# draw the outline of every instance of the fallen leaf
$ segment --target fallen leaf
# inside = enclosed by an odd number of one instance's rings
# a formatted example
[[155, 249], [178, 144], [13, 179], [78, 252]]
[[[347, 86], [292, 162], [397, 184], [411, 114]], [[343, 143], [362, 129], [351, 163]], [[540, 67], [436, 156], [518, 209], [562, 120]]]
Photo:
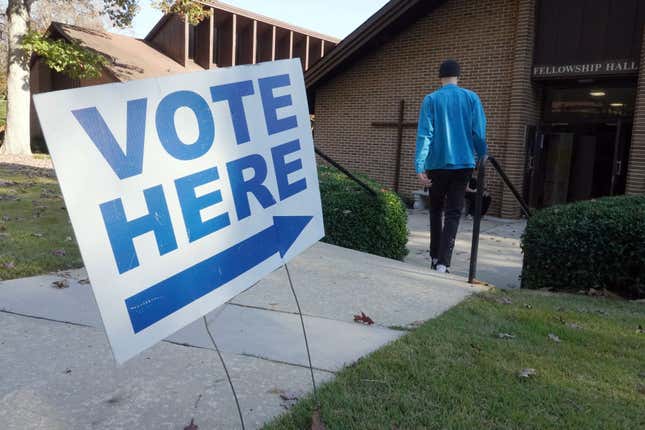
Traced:
[[472, 285], [479, 285], [487, 287], [491, 287], [493, 285], [487, 282], [482, 281], [475, 279], [474, 279], [472, 283]]
[[417, 328], [421, 326], [426, 322], [422, 320], [418, 320], [409, 324], [409, 327], [412, 328]]
[[67, 279], [61, 279], [63, 280], [59, 280], [52, 282], [52, 287], [60, 289], [68, 288], [69, 286]]
[[609, 292], [605, 289], [601, 289], [589, 288], [587, 291], [587, 295], [594, 297], [607, 297]]
[[10, 270], [15, 268], [15, 263], [12, 261], [11, 261], [4, 263], [3, 266], [5, 269]]
[[548, 336], [549, 339], [557, 343], [559, 343], [561, 342], [560, 338], [556, 335], [552, 333], [549, 333]]
[[531, 368], [524, 368], [526, 369], [522, 369], [518, 374], [519, 377], [528, 379], [529, 378], [537, 375], [537, 371], [535, 369]]
[[59, 257], [62, 257], [66, 255], [66, 253], [64, 249], [57, 249], [52, 251], [52, 254]]
[[364, 313], [362, 311], [360, 315], [354, 315], [354, 321], [357, 322], [369, 325], [373, 325], [374, 321], [368, 316]]
[[41, 238], [43, 237], [43, 234], [41, 233], [32, 233], [33, 238], [34, 237]]
[[515, 336], [511, 334], [507, 333], [498, 333], [497, 336], [498, 338], [503, 339], [515, 339]]
[[509, 305], [513, 303], [512, 301], [509, 297], [503, 296], [505, 297], [501, 297], [498, 301], [499, 303]]
[[284, 409], [288, 410], [292, 408], [299, 400], [300, 394], [295, 392], [289, 392], [282, 390], [276, 389], [269, 391], [278, 394], [281, 399], [281, 405]]
[[319, 408], [313, 411], [312, 418], [311, 430], [326, 430], [326, 428], [323, 424]]
[[284, 400], [296, 400], [298, 399], [298, 395], [296, 393], [290, 392], [281, 391], [279, 394], [280, 398]]
[[90, 283], [89, 279], [85, 278], [86, 279], [82, 279], [77, 282], [82, 285], [90, 284]]
[[191, 419], [191, 421], [189, 425], [185, 427], [184, 426], [184, 430], [197, 430], [200, 428], [194, 423], [194, 419]]
[[71, 369], [67, 369], [62, 373], [67, 374], [71, 374], [72, 372], [72, 370]]

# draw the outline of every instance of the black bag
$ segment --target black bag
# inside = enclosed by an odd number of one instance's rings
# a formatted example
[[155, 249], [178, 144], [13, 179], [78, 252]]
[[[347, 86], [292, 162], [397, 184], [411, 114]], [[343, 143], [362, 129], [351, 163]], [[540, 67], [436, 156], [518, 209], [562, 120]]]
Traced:
[[[474, 211], [477, 188], [477, 181], [475, 178], [471, 178], [469, 182], [468, 187], [471, 191], [467, 190], [465, 195], [466, 205], [466, 214], [474, 217]], [[487, 213], [489, 208], [492, 201], [492, 197], [488, 191], [484, 189], [482, 196], [481, 216], [483, 216]]]

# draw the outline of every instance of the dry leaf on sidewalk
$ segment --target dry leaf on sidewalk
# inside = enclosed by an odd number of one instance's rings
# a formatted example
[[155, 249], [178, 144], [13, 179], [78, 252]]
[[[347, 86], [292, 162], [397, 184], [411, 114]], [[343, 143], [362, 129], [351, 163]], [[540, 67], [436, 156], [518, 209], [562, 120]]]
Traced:
[[184, 430], [197, 430], [200, 428], [195, 424], [194, 423], [194, 419], [191, 419], [191, 421], [189, 425], [184, 428]]
[[357, 322], [369, 325], [373, 325], [374, 321], [368, 316], [364, 313], [362, 311], [360, 315], [354, 315], [354, 321]]
[[61, 279], [63, 280], [59, 280], [52, 282], [52, 287], [60, 289], [68, 288], [69, 286], [67, 279]]

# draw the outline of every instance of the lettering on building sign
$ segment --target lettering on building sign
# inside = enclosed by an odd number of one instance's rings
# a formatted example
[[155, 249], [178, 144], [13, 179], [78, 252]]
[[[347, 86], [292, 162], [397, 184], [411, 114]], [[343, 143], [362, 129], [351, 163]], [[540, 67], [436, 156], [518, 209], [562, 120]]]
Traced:
[[597, 63], [577, 64], [555, 65], [536, 65], [533, 69], [533, 76], [537, 78], [572, 76], [603, 75], [620, 74], [633, 74], [637, 72], [639, 68], [638, 62], [630, 60], [623, 60], [621, 61], [612, 61]]

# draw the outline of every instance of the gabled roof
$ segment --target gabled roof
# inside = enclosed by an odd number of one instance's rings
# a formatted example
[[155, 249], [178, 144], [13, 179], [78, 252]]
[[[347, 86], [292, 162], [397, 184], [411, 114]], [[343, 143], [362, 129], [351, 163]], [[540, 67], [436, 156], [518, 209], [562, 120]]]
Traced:
[[344, 39], [328, 54], [310, 68], [305, 74], [306, 85], [308, 89], [314, 88], [329, 79], [355, 61], [363, 55], [371, 50], [377, 49], [407, 27], [419, 19], [425, 16], [447, 0], [391, 0], [348, 36]]
[[[284, 29], [289, 30], [316, 38], [331, 42], [335, 44], [339, 43], [340, 39], [297, 26], [269, 17], [243, 9], [215, 0], [197, 0], [199, 3], [237, 15], [276, 26]], [[151, 40], [157, 32], [163, 25], [170, 16], [170, 14], [165, 14], [150, 31], [145, 38], [145, 40]]]
[[186, 68], [149, 45], [144, 40], [99, 30], [94, 30], [71, 25], [53, 22], [49, 31], [54, 31], [69, 41], [75, 41], [84, 47], [104, 55], [111, 61], [106, 66], [107, 71], [119, 81], [157, 77], [191, 71], [204, 70], [195, 63], [190, 63]]

